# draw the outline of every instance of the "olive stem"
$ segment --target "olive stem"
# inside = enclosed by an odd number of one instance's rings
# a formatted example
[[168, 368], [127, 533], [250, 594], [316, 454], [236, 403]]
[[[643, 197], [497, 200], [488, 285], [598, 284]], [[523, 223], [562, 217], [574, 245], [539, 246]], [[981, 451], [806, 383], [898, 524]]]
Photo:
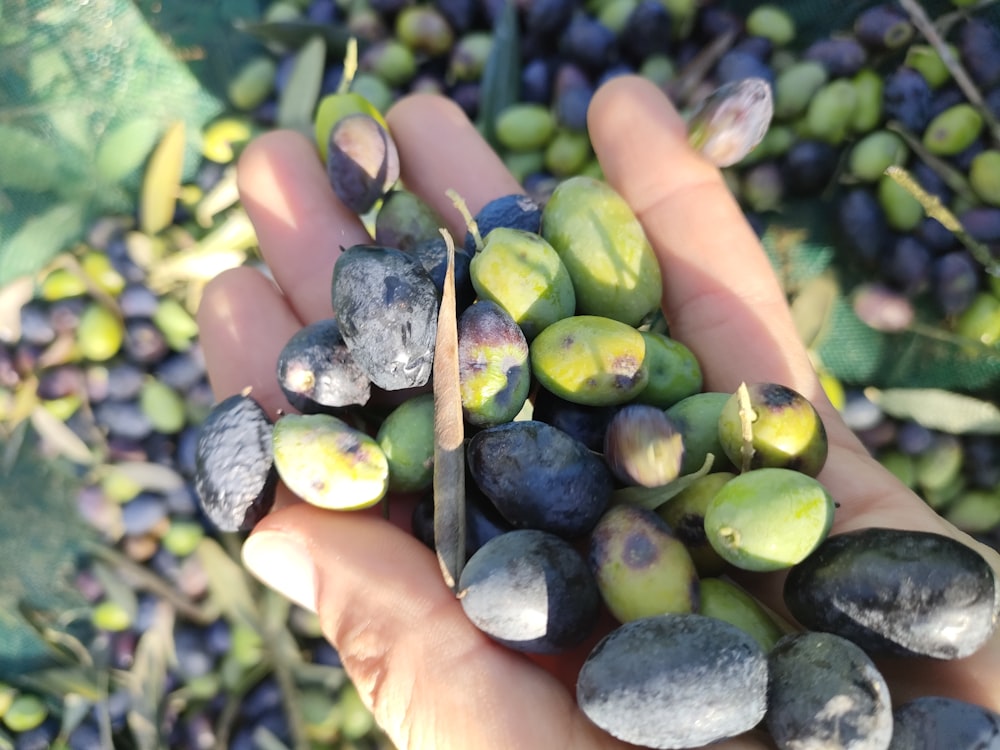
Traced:
[[336, 94], [341, 95], [348, 93], [352, 84], [358, 68], [358, 48], [357, 39], [352, 36], [347, 41], [342, 76], [337, 88]]
[[755, 416], [751, 402], [748, 388], [745, 382], [742, 382], [737, 391], [737, 396], [739, 404], [739, 415], [742, 435], [741, 456], [741, 472], [748, 472], [751, 468], [751, 464], [754, 453], [752, 424]]
[[445, 192], [462, 216], [467, 228], [472, 235], [474, 240], [477, 252], [483, 249], [484, 242], [479, 230], [478, 224], [468, 208], [463, 198], [453, 189], [450, 188]]
[[977, 109], [988, 124], [994, 140], [1000, 144], [1000, 122], [985, 105], [983, 96], [962, 65], [945, 42], [919, 2], [915, 0], [900, 0], [900, 3], [907, 12], [914, 25], [925, 37], [939, 54], [942, 61], [954, 78], [959, 87], [968, 99]]
[[884, 172], [918, 201], [928, 216], [937, 220], [956, 236], [991, 276], [1000, 275], [1000, 266], [992, 258], [989, 249], [972, 238], [964, 229], [954, 214], [943, 205], [938, 196], [929, 194], [919, 184], [904, 168], [891, 164]]

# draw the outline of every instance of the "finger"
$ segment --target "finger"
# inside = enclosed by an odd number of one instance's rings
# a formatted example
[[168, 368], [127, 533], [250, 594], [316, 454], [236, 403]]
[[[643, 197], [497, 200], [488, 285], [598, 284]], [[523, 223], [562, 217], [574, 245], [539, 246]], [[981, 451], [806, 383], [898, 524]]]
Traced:
[[206, 285], [197, 314], [200, 342], [206, 362], [206, 368], [215, 398], [219, 400], [249, 387], [253, 396], [273, 420], [280, 410], [289, 411], [290, 407], [277, 381], [277, 361], [284, 344], [300, 327], [300, 322], [274, 284], [261, 273], [250, 267], [240, 267], [222, 273]]
[[[869, 456], [826, 399], [792, 321], [784, 295], [763, 250], [717, 169], [688, 147], [683, 121], [657, 87], [641, 79], [626, 77], [613, 80], [596, 92], [590, 112], [590, 133], [608, 180], [626, 198], [641, 220], [660, 261], [664, 280], [664, 308], [674, 335], [693, 349], [704, 367], [708, 389], [731, 391], [743, 380], [784, 382], [809, 397], [821, 412], [830, 438], [830, 454], [820, 478], [839, 503], [832, 533], [873, 526], [920, 530], [949, 535], [978, 550], [1000, 572], [1000, 557], [945, 522], [919, 498]], [[1000, 638], [995, 638], [974, 657], [954, 662], [920, 662], [920, 669], [901, 669], [898, 662], [886, 667], [899, 694], [947, 694], [1000, 707], [1000, 688], [985, 679], [1000, 666]], [[781, 600], [782, 575], [740, 578], [777, 611], [789, 616]]]
[[687, 145], [685, 124], [656, 85], [637, 77], [619, 77], [599, 89], [592, 102], [588, 122], [594, 147], [609, 183], [619, 191], [640, 218], [664, 270], [664, 307], [672, 334], [695, 351], [706, 372], [706, 388], [733, 392], [741, 381], [772, 381], [786, 384], [817, 401], [822, 394], [787, 307], [785, 296], [757, 239], [718, 170]]
[[[434, 554], [407, 535], [374, 517], [351, 513], [336, 514], [298, 505], [270, 516], [261, 523], [243, 547], [244, 562], [262, 580], [304, 606], [318, 611], [326, 635], [337, 649], [351, 679], [397, 747], [455, 749], [486, 747], [521, 748], [627, 748], [593, 726], [576, 707], [574, 697], [553, 677], [523, 657], [489, 640], [470, 623], [452, 592], [444, 586]], [[764, 744], [748, 738], [717, 746], [721, 750], [763, 750]]]
[[525, 192], [454, 101], [442, 96], [416, 94], [402, 98], [387, 112], [387, 120], [400, 153], [402, 181], [440, 214], [455, 239], [456, 247], [461, 247], [466, 231], [465, 222], [446, 192], [450, 187], [460, 195], [474, 216], [489, 200], [505, 195]]
[[274, 131], [256, 138], [242, 153], [238, 166], [238, 182], [242, 202], [256, 230], [262, 254], [282, 292], [303, 324], [332, 316], [331, 285], [333, 267], [342, 248], [371, 240], [357, 216], [335, 197], [315, 146], [301, 134], [290, 131]]

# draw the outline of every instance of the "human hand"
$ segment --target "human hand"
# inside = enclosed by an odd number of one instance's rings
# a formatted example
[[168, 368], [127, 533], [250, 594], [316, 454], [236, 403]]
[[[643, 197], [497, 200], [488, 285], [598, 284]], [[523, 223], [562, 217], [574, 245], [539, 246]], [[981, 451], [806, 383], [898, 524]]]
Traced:
[[[306, 505], [281, 486], [274, 511], [253, 530], [242, 551], [246, 565], [262, 581], [319, 615], [323, 629], [377, 720], [399, 748], [625, 748], [591, 724], [575, 706], [573, 683], [589, 645], [557, 658], [529, 658], [497, 645], [474, 627], [443, 580], [435, 555], [408, 533], [409, 511], [390, 505], [390, 522], [373, 512], [334, 512]], [[705, 390], [733, 392], [741, 382], [768, 381], [788, 385], [808, 397], [822, 414], [831, 446], [820, 479], [839, 503], [832, 534], [872, 526], [932, 531], [954, 537], [977, 549], [1000, 575], [1000, 556], [953, 528], [868, 454], [827, 400], [794, 327], [785, 298], [759, 242], [715, 168], [688, 147], [683, 121], [652, 83], [622, 76], [600, 88], [589, 114], [590, 136], [607, 178], [637, 213], [660, 261], [664, 284], [663, 305], [672, 336], [694, 351], [705, 374]], [[313, 145], [297, 134], [276, 131], [249, 145], [239, 164], [239, 187], [276, 285], [255, 269], [243, 267], [222, 274], [206, 288], [197, 320], [213, 389], [219, 399], [251, 385], [255, 397], [271, 415], [290, 409], [275, 379], [277, 356], [286, 341], [301, 325], [331, 316], [330, 279], [340, 247], [371, 241], [357, 218], [336, 201]], [[457, 107], [446, 99], [419, 94], [399, 101], [386, 117], [400, 153], [403, 181], [441, 214], [453, 236], [464, 237], [466, 226], [444, 191], [455, 188], [475, 214], [489, 199], [521, 189]], [[920, 695], [950, 695], [1000, 712], [1000, 634], [973, 656], [955, 661], [878, 659], [896, 704]], [[780, 573], [755, 577], [753, 592], [783, 615]], [[771, 747], [767, 739], [752, 733], [713, 747], [735, 750]]]

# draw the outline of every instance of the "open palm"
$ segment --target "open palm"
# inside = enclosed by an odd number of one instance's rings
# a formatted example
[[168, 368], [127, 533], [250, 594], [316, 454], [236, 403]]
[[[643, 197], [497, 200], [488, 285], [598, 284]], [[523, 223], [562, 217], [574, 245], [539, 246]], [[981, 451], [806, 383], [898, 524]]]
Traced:
[[[348, 672], [380, 723], [399, 748], [624, 748], [591, 724], [575, 706], [573, 683], [586, 649], [557, 658], [530, 658], [499, 647], [472, 626], [443, 580], [434, 554], [402, 529], [409, 514], [392, 512], [397, 525], [374, 513], [325, 511], [302, 503], [281, 487], [277, 507], [253, 532], [244, 546], [244, 561], [264, 582], [319, 614], [326, 635], [338, 650]], [[683, 122], [659, 90], [641, 78], [620, 77], [604, 85], [595, 96], [589, 116], [590, 136], [607, 178], [637, 213], [659, 258], [664, 284], [663, 305], [672, 336], [693, 350], [703, 367], [706, 390], [733, 391], [743, 380], [785, 383], [811, 399], [823, 416], [831, 447], [820, 478], [839, 503], [833, 533], [874, 525], [945, 533], [977, 548], [1000, 573], [1000, 556], [951, 527], [869, 456], [826, 399], [794, 327], [783, 293], [756, 237], [715, 168], [688, 147]], [[249, 266], [223, 273], [207, 287], [198, 318], [212, 386], [219, 399], [248, 387], [271, 416], [289, 408], [275, 378], [277, 353], [302, 325], [332, 316], [329, 279], [340, 248], [371, 240], [358, 219], [335, 199], [313, 144], [293, 132], [273, 132], [250, 144], [239, 163], [239, 185], [273, 280]], [[440, 213], [454, 236], [464, 236], [465, 224], [445, 192], [456, 189], [474, 213], [493, 198], [521, 189], [456, 105], [441, 96], [415, 95], [399, 101], [386, 116], [400, 153], [403, 183]], [[919, 695], [948, 695], [1000, 710], [1000, 634], [973, 657], [952, 661], [880, 659], [895, 704]], [[780, 574], [759, 577], [754, 593], [781, 613]], [[713, 747], [770, 748], [766, 737], [750, 734]]]

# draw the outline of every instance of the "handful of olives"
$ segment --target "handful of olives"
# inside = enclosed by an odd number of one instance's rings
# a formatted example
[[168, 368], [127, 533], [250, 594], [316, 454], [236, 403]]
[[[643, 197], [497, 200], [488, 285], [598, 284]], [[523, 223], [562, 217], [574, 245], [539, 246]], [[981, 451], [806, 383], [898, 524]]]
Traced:
[[[454, 583], [469, 620], [490, 638], [516, 651], [559, 654], [593, 635], [603, 609], [620, 623], [593, 650], [578, 675], [577, 704], [592, 721], [618, 739], [657, 748], [693, 748], [742, 733], [765, 722], [782, 748], [838, 736], [865, 737], [866, 747], [888, 748], [892, 718], [888, 691], [868, 652], [956, 658], [973, 653], [992, 635], [997, 623], [997, 581], [986, 560], [959, 543], [936, 535], [880, 529], [830, 536], [837, 503], [818, 479], [829, 450], [822, 418], [805, 396], [779, 383], [745, 383], [734, 393], [704, 393], [701, 369], [693, 352], [658, 328], [662, 284], [658, 262], [635, 214], [609, 185], [587, 176], [565, 180], [541, 208], [525, 196], [505, 196], [481, 209], [462, 248], [419, 252], [442, 240], [429, 232], [403, 248], [372, 244], [346, 248], [334, 268], [330, 291], [338, 319], [324, 328], [328, 346], [316, 347], [317, 335], [294, 336], [280, 356], [277, 376], [303, 413], [281, 415], [272, 426], [247, 393], [227, 400], [205, 424], [198, 454], [199, 490], [206, 513], [224, 530], [248, 530], [271, 505], [275, 473], [308, 503], [341, 510], [371, 507], [393, 490], [433, 494], [433, 512], [422, 502], [413, 529], [430, 547], [445, 541], [435, 535], [434, 513], [453, 513], [463, 548]], [[465, 498], [435, 484], [438, 400], [425, 392], [435, 377], [443, 330], [454, 330], [461, 420]], [[804, 629], [782, 620], [724, 575], [729, 571], [789, 571], [784, 601]], [[369, 403], [370, 385], [411, 396], [388, 411]], [[381, 168], [364, 186], [366, 208], [389, 190]], [[860, 691], [866, 698], [836, 716], [823, 708]], [[374, 134], [382, 153], [392, 152], [386, 131], [366, 125], [351, 135]], [[349, 152], [330, 146], [331, 166]], [[225, 470], [227, 451], [240, 472]], [[801, 674], [809, 675], [808, 687], [793, 686]], [[837, 658], [816, 659], [816, 647]]]

